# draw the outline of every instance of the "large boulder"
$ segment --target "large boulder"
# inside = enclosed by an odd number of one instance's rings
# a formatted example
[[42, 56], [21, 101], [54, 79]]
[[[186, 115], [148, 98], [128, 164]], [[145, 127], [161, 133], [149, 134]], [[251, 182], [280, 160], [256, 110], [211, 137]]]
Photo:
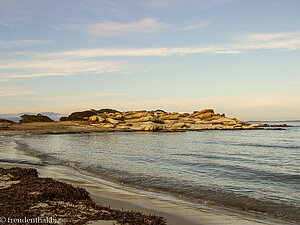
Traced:
[[116, 124], [120, 123], [120, 121], [110, 118], [106, 118], [106, 121], [110, 123], [115, 125]]
[[207, 113], [200, 114], [195, 116], [194, 118], [197, 118], [202, 120], [210, 118], [214, 116], [216, 114], [212, 113], [209, 112]]
[[205, 109], [197, 113], [200, 114], [209, 113], [213, 113], [214, 115], [214, 110], [212, 109]]
[[205, 114], [209, 113], [214, 114], [214, 110], [212, 109], [205, 109], [201, 111], [200, 112], [196, 111], [186, 117], [190, 117], [197, 118], [197, 116], [204, 114]]
[[95, 115], [90, 117], [89, 116], [89, 120], [95, 122], [97, 122], [101, 123], [105, 121], [105, 118], [104, 118], [100, 116]]

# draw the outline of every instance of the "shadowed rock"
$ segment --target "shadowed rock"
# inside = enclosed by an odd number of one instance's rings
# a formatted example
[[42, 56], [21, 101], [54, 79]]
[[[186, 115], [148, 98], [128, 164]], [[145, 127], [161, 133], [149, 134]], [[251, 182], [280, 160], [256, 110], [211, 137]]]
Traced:
[[42, 114], [32, 115], [27, 115], [25, 114], [21, 116], [21, 121], [20, 119], [19, 123], [24, 123], [41, 122], [55, 122], [52, 119], [47, 116], [41, 115]]

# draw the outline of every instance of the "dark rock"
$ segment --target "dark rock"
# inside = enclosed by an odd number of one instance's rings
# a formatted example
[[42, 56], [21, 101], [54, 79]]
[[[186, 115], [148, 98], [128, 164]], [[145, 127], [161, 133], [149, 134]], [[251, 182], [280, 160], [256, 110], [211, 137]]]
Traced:
[[21, 116], [21, 121], [20, 119], [19, 123], [23, 123], [40, 122], [55, 122], [52, 119], [47, 116], [41, 115], [42, 114], [32, 115], [27, 115], [25, 114]]
[[66, 117], [62, 117], [61, 116], [60, 121], [78, 121], [87, 120], [84, 118], [88, 118], [92, 116], [104, 113], [114, 113], [119, 112], [119, 111], [112, 109], [102, 109], [98, 110], [90, 109], [92, 110], [88, 110], [80, 112], [75, 112]]
[[0, 123], [6, 123], [13, 124], [16, 122], [6, 119], [0, 119]]

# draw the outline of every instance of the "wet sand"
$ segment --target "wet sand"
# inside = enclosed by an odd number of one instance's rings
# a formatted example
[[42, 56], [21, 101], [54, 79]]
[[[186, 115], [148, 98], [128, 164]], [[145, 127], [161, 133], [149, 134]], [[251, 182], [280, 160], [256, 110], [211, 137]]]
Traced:
[[[206, 225], [219, 224], [293, 224], [284, 221], [268, 218], [263, 215], [246, 213], [239, 211], [203, 205], [194, 205], [178, 199], [162, 194], [148, 192], [127, 187], [107, 181], [85, 174], [70, 167], [71, 165], [66, 166], [58, 165], [42, 165], [42, 162], [36, 158], [16, 149], [16, 144], [12, 142], [0, 143], [0, 160], [1, 158], [0, 167], [8, 168], [16, 166], [35, 168], [38, 170], [40, 177], [50, 177], [60, 181], [68, 183], [76, 186], [85, 188], [90, 193], [93, 200], [98, 204], [105, 206], [110, 206], [115, 209], [133, 210], [149, 214], [153, 214], [165, 217], [168, 224], [179, 225], [189, 225], [204, 224]], [[111, 224], [111, 223], [94, 222], [88, 224]], [[5, 162], [10, 160], [10, 162]]]

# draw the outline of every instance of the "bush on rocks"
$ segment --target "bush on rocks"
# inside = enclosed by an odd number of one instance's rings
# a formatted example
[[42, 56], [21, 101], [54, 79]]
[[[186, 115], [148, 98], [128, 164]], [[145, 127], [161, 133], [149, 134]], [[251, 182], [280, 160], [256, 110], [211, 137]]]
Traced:
[[25, 114], [21, 116], [21, 121], [20, 119], [19, 123], [23, 123], [40, 122], [55, 122], [52, 119], [47, 116], [45, 116], [41, 114], [33, 115], [29, 115]]

